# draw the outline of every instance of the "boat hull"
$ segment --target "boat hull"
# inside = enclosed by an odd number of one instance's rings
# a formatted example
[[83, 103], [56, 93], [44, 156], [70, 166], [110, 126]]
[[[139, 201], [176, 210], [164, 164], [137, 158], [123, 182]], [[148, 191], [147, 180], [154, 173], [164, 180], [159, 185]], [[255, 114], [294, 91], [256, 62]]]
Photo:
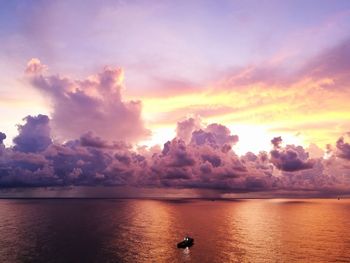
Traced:
[[187, 240], [183, 240], [183, 241], [178, 243], [177, 246], [179, 248], [185, 248], [193, 246], [194, 242], [194, 239], [190, 238]]

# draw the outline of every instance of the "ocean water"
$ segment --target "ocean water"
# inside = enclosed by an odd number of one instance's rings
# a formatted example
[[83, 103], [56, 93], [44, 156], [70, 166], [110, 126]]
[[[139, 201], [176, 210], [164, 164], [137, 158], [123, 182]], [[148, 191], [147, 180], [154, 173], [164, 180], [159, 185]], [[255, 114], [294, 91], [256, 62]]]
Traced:
[[[215, 262], [350, 262], [350, 200], [324, 200], [316, 199], [296, 200], [278, 199], [225, 201], [219, 200], [177, 200], [75, 199], [24, 199], [20, 200], [0, 200], [0, 262]], [[187, 233], [195, 239], [195, 245], [189, 249], [177, 249], [176, 245]]]

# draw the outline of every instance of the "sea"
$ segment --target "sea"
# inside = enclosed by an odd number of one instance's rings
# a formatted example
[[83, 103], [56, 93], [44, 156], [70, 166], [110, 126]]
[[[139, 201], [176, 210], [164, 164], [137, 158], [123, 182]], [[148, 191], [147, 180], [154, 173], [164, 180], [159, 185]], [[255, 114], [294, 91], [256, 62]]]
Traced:
[[[228, 200], [210, 199], [184, 199], [162, 200], [130, 199], [0, 199], [0, 262], [128, 262], [350, 262], [350, 199], [233, 199]], [[187, 235], [194, 238], [194, 246], [184, 249], [178, 249], [177, 244]]]

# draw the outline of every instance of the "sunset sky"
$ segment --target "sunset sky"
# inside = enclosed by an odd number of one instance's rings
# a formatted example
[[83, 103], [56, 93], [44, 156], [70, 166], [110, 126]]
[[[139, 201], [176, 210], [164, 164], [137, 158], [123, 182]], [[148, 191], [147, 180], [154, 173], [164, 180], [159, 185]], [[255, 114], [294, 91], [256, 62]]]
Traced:
[[350, 180], [350, 1], [333, 0], [323, 1], [232, 1], [82, 1], [0, 1], [0, 140], [0, 187], [106, 185], [178, 188], [224, 189], [229, 192], [272, 191], [314, 191], [324, 193], [349, 193]]

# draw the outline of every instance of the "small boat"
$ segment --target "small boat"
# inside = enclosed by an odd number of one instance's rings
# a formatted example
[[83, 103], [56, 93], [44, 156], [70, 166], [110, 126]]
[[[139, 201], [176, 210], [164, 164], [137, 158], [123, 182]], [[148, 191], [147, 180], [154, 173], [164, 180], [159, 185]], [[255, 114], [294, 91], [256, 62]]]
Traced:
[[179, 242], [177, 245], [178, 248], [184, 248], [191, 247], [194, 243], [194, 239], [190, 237], [186, 236], [183, 240], [184, 241]]

